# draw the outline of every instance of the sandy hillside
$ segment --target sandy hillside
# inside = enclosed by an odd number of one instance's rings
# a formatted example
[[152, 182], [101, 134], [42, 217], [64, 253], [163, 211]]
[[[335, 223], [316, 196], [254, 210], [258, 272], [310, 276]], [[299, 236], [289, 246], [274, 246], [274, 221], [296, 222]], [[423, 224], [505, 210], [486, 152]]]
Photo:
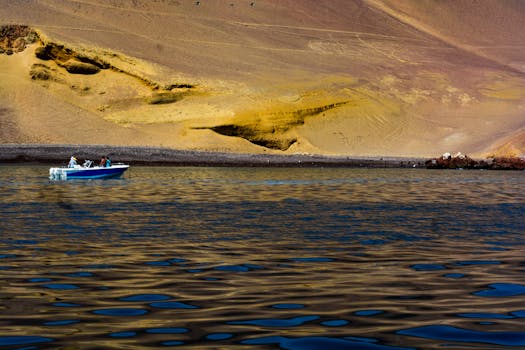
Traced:
[[196, 1], [174, 0], [35, 0], [8, 2], [0, 7], [0, 25], [28, 25], [26, 30], [3, 27], [0, 52], [0, 143], [40, 143], [146, 145], [198, 150], [257, 153], [305, 153], [366, 156], [428, 156], [457, 151], [477, 156], [498, 153], [525, 155], [525, 5], [521, 0], [484, 0], [475, 2], [464, 0], [306, 0]]

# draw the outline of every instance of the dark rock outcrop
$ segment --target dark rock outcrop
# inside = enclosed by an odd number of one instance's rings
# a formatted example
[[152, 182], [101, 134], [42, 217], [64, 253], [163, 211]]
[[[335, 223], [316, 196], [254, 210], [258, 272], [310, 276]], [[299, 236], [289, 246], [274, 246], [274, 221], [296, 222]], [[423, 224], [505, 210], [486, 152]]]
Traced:
[[48, 43], [44, 46], [42, 46], [35, 49], [35, 54], [37, 58], [46, 61], [52, 60], [58, 65], [66, 69], [69, 73], [76, 74], [96, 74], [102, 69], [106, 69], [111, 68], [109, 64], [96, 58], [88, 57], [62, 45], [53, 43]]
[[172, 103], [177, 102], [183, 99], [187, 93], [187, 92], [183, 91], [179, 92], [165, 91], [163, 92], [156, 92], [152, 94], [152, 96], [147, 99], [147, 103], [152, 104], [168, 104]]
[[497, 157], [489, 159], [490, 164], [488, 164], [490, 169], [499, 170], [525, 170], [525, 159], [521, 158], [513, 157]]
[[39, 80], [43, 81], [52, 80], [52, 75], [51, 71], [49, 67], [43, 64], [33, 64], [30, 71], [30, 75], [33, 80]]
[[35, 42], [38, 40], [38, 36], [36, 32], [31, 28], [27, 26], [23, 25], [4, 25], [0, 27], [0, 54], [5, 54], [10, 55], [14, 53], [22, 52], [26, 47], [26, 46]]
[[53, 58], [46, 46], [40, 46], [35, 49], [35, 56], [40, 59], [43, 60], [47, 61], [48, 60], [52, 60]]
[[70, 59], [63, 64], [63, 66], [69, 73], [74, 74], [81, 74], [90, 75], [98, 73], [100, 70], [100, 68], [93, 64], [85, 62], [82, 62], [75, 59]]
[[457, 156], [444, 155], [441, 157], [432, 159], [425, 161], [425, 166], [430, 169], [472, 169], [479, 168], [480, 162], [473, 159], [465, 155]]
[[475, 160], [467, 156], [462, 155], [453, 157], [444, 155], [442, 157], [430, 159], [425, 162], [425, 167], [429, 169], [476, 169], [499, 170], [525, 170], [525, 159], [517, 157], [498, 157], [488, 158], [484, 160]]

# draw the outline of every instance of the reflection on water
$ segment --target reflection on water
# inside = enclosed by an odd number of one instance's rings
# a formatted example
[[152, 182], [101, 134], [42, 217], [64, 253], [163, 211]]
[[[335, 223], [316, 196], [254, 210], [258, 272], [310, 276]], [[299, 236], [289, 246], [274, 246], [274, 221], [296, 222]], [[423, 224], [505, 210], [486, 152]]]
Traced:
[[289, 349], [439, 349], [445, 346], [455, 348], [496, 349], [525, 347], [525, 260], [523, 252], [525, 172], [444, 171], [373, 169], [154, 168], [138, 167], [130, 169], [123, 179], [56, 182], [48, 180], [46, 166], [0, 166], [0, 277], [3, 283], [0, 292], [0, 348], [16, 349], [99, 348], [132, 349], [163, 347]]

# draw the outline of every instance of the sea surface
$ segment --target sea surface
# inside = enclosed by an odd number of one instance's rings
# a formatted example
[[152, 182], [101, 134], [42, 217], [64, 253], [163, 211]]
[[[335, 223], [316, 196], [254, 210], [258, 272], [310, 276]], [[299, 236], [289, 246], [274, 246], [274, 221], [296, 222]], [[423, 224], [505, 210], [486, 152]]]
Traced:
[[525, 349], [525, 172], [397, 169], [133, 167], [120, 179], [98, 180], [50, 181], [47, 166], [0, 166], [0, 349], [142, 349], [157, 348], [335, 350], [342, 349], [386, 350], [403, 349]]

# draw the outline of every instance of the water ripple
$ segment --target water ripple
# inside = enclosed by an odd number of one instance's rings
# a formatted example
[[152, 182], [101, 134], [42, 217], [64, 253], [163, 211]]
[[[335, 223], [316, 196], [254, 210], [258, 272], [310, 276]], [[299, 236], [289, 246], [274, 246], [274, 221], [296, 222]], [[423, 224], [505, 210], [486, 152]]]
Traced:
[[51, 338], [42, 337], [38, 336], [0, 336], [0, 346], [23, 345], [43, 343], [51, 342], [55, 340]]
[[511, 319], [516, 317], [508, 315], [493, 313], [462, 313], [457, 315], [459, 317], [471, 318], [494, 319]]
[[118, 299], [121, 301], [140, 302], [150, 302], [155, 301], [168, 300], [172, 298], [172, 297], [168, 295], [158, 294], [137, 294], [135, 295], [131, 295], [126, 297], [122, 297]]
[[305, 323], [313, 321], [319, 319], [319, 316], [312, 315], [310, 316], [301, 316], [288, 319], [260, 319], [241, 321], [231, 321], [227, 324], [236, 325], [253, 325], [267, 327], [294, 327], [302, 325]]
[[491, 288], [473, 293], [473, 294], [477, 296], [488, 297], [509, 297], [523, 295], [525, 294], [525, 286], [517, 284], [507, 283], [496, 283], [488, 285]]
[[374, 316], [384, 313], [384, 311], [382, 310], [362, 310], [354, 312], [354, 315], [367, 317]]
[[487, 332], [477, 331], [442, 325], [432, 325], [428, 326], [420, 327], [398, 331], [398, 334], [439, 340], [465, 342], [480, 343], [492, 344], [506, 346], [525, 346], [525, 332]]
[[63, 284], [55, 283], [53, 284], [45, 284], [41, 285], [42, 287], [51, 289], [60, 290], [71, 290], [80, 288], [76, 285], [70, 284]]
[[109, 334], [110, 337], [119, 338], [128, 338], [137, 336], [137, 333], [133, 331], [125, 331], [123, 332], [117, 332]]
[[174, 168], [133, 167], [121, 181], [51, 182], [47, 179], [48, 166], [0, 166], [0, 212], [2, 216], [0, 251], [1, 308], [0, 347], [12, 349], [139, 349], [176, 346], [200, 348], [363, 349], [381, 350], [452, 347], [484, 350], [523, 347], [524, 246], [525, 172], [451, 172], [392, 169], [292, 169]]
[[446, 267], [442, 265], [436, 264], [416, 264], [409, 267], [417, 271], [436, 271], [446, 269]]
[[341, 327], [346, 325], [349, 324], [349, 321], [345, 320], [327, 320], [320, 323], [324, 326], [331, 327]]
[[73, 324], [80, 322], [80, 320], [59, 320], [55, 321], [50, 321], [43, 323], [46, 326], [61, 326]]
[[155, 302], [148, 304], [152, 307], [164, 309], [196, 309], [199, 307], [197, 306], [181, 302], [169, 301], [167, 302]]
[[93, 310], [92, 313], [97, 315], [112, 316], [119, 317], [136, 316], [140, 316], [144, 315], [148, 313], [148, 310], [144, 309], [136, 308], [112, 308], [108, 309], [103, 309]]
[[156, 334], [180, 334], [189, 332], [190, 331], [186, 328], [175, 328], [166, 327], [162, 328], [151, 328], [146, 330], [147, 333]]
[[306, 306], [302, 304], [284, 303], [278, 303], [280, 304], [275, 304], [271, 306], [272, 308], [279, 309], [300, 309], [305, 307]]
[[399, 347], [382, 345], [365, 342], [361, 342], [344, 339], [325, 337], [309, 337], [297, 338], [275, 337], [263, 337], [265, 338], [252, 339], [243, 341], [242, 344], [251, 345], [278, 344], [282, 349], [293, 350], [312, 350], [319, 349], [342, 350], [352, 349], [369, 350], [415, 350], [415, 348]]
[[214, 334], [209, 334], [205, 337], [208, 339], [216, 341], [224, 340], [229, 339], [233, 337], [233, 334], [229, 333], [212, 333]]

